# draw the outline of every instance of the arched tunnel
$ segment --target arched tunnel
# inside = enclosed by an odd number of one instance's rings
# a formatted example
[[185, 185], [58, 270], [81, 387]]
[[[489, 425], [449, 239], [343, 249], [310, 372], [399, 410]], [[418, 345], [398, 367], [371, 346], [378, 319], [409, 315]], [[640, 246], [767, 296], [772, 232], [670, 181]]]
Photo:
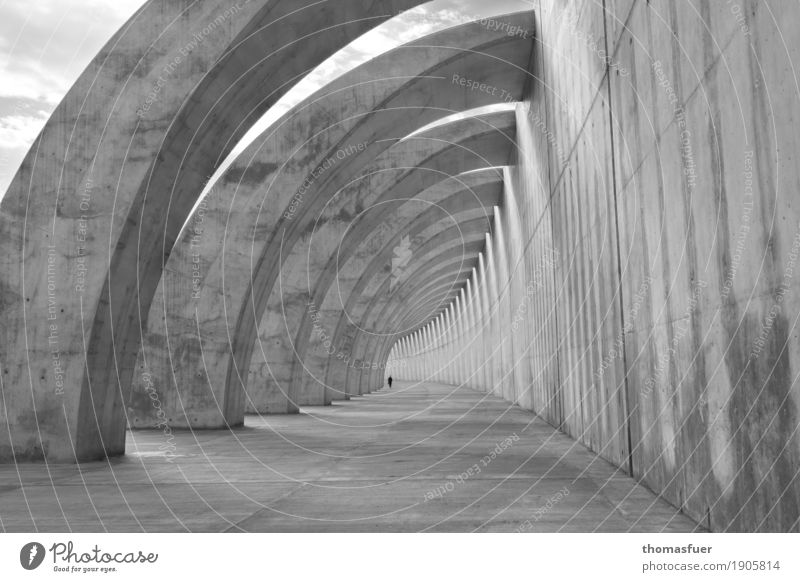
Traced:
[[[489, 531], [800, 532], [800, 285], [796, 276], [800, 251], [799, 84], [793, 63], [800, 51], [800, 7], [796, 2], [739, 0], [737, 10], [722, 2], [534, 0], [510, 10], [488, 7], [435, 26], [426, 21], [436, 3], [419, 0], [272, 0], [180, 2], [148, 0], [108, 42], [57, 106], [16, 173], [0, 206], [0, 389], [0, 524], [4, 530], [225, 531]], [[421, 34], [379, 50], [277, 112], [297, 84], [368, 32], [421, 21]]]

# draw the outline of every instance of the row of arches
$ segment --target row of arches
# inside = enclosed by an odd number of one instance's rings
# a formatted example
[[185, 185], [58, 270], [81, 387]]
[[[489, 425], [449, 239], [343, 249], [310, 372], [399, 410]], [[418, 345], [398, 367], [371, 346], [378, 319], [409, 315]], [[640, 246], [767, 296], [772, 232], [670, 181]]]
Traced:
[[[794, 530], [800, 515], [797, 355], [798, 323], [796, 156], [798, 78], [793, 67], [797, 5], [744, 0], [740, 12], [717, 3], [598, 2], [534, 0], [536, 11], [504, 15], [506, 28], [474, 22], [417, 40], [353, 69], [285, 114], [236, 158], [201, 203], [209, 179], [262, 114], [319, 63], [372, 27], [424, 2], [408, 0], [253, 0], [239, 4], [150, 0], [111, 40], [61, 103], [30, 151], [0, 206], [0, 360], [1, 368], [0, 461], [87, 461], [124, 452], [126, 426], [147, 427], [162, 422], [193, 429], [237, 426], [246, 412], [286, 413], [375, 390], [390, 369], [406, 380], [456, 382], [494, 394], [532, 411], [655, 491], [710, 529]], [[512, 27], [536, 34], [509, 35]]]
[[[477, 22], [444, 30], [379, 56], [319, 90], [277, 121], [237, 157], [199, 205], [208, 178], [263, 112], [317, 64], [368, 29], [421, 2], [247, 2], [232, 13], [221, 1], [180, 6], [151, 0], [125, 25], [89, 67], [47, 124], [3, 200], [3, 216], [10, 221], [4, 249], [12, 264], [6, 286], [18, 293], [4, 314], [6, 384], [24, 387], [7, 394], [4, 459], [88, 460], [124, 452], [125, 426], [148, 427], [166, 420], [174, 427], [217, 428], [241, 424], [246, 407], [255, 412], [293, 412], [304, 404], [321, 404], [369, 391], [383, 382], [372, 364], [384, 366], [396, 326], [414, 326], [397, 298], [425, 305], [445, 301], [462, 279], [454, 257], [468, 265], [479, 248], [475, 232], [486, 222], [496, 197], [490, 179], [458, 178], [461, 173], [508, 164], [514, 142], [514, 118], [508, 112], [471, 116], [404, 138], [440, 119], [520, 98], [530, 81], [531, 38], [512, 37]], [[414, 260], [407, 279], [382, 272], [409, 234]], [[531, 11], [504, 16], [512, 24], [532, 30]], [[443, 276], [417, 296], [416, 284], [434, 272]], [[327, 358], [327, 341], [350, 359]], [[478, 82], [479, 91], [452, 81], [461, 76]], [[77, 260], [81, 260], [80, 284], [75, 284]], [[350, 361], [370, 362], [359, 370]]]

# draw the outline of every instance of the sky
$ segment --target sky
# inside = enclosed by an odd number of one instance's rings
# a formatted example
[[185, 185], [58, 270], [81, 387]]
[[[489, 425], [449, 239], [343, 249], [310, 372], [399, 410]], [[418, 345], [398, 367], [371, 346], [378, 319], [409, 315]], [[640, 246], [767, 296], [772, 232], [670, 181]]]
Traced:
[[[144, 2], [140, 0], [0, 0], [0, 195], [4, 194], [25, 155], [52, 112], [82, 72], [102, 47]], [[442, 28], [477, 18], [531, 8], [530, 0], [435, 0], [387, 22], [358, 39], [322, 64], [294, 87], [255, 126], [236, 148], [233, 155], [243, 150], [247, 144], [290, 108], [322, 86], [353, 67], [381, 53]]]

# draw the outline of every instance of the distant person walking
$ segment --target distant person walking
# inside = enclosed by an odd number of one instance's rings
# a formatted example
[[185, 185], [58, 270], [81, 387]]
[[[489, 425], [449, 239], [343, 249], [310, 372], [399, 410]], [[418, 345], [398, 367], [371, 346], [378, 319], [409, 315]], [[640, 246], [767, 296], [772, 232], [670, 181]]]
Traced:
[[391, 390], [393, 379], [390, 375], [388, 378], [388, 385]]

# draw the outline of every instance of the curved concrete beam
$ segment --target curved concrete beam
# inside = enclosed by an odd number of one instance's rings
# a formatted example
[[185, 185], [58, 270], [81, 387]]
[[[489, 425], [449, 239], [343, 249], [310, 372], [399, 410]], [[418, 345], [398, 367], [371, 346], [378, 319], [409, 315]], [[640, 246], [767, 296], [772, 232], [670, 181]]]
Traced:
[[[449, 302], [461, 294], [461, 290], [439, 289], [432, 293], [427, 288], [412, 290], [413, 295], [401, 303], [385, 306], [383, 312], [377, 316], [390, 323], [375, 324], [383, 328], [395, 329], [399, 335], [413, 323], [417, 329], [421, 329], [437, 316], [439, 311], [446, 308]], [[382, 342], [365, 342], [360, 352], [360, 356], [364, 359], [382, 364], [396, 339], [386, 335]], [[360, 382], [362, 388], [366, 382], [368, 389], [382, 385], [382, 370], [374, 367], [367, 373], [362, 375]], [[480, 260], [473, 262], [473, 267], [466, 265], [465, 279], [469, 277], [475, 270], [474, 266], [479, 266]], [[439, 299], [442, 293], [448, 293], [448, 298], [443, 300]], [[387, 314], [387, 308], [392, 310]]]
[[[406, 172], [384, 192], [372, 184], [362, 205], [366, 210], [349, 222], [326, 220], [313, 236], [319, 235], [324, 244], [314, 247], [297, 244], [287, 264], [293, 269], [301, 268], [305, 257], [312, 257], [316, 265], [326, 253], [330, 259], [315, 280], [316, 267], [307, 264], [305, 275], [307, 283], [293, 292], [284, 285], [272, 296], [284, 306], [294, 297], [308, 305], [300, 322], [285, 322], [289, 332], [296, 326], [300, 328], [291, 344], [292, 352], [283, 354], [277, 352], [269, 356], [276, 362], [295, 361], [290, 385], [302, 387], [301, 394], [317, 393], [324, 398], [324, 390], [312, 390], [324, 387], [323, 376], [309, 370], [305, 355], [310, 343], [316, 343], [316, 349], [329, 340], [320, 316], [319, 307], [323, 306], [329, 289], [336, 279], [347, 270], [361, 273], [362, 263], [350, 264], [350, 258], [359, 254], [365, 262], [374, 254], [374, 249], [363, 243], [376, 227], [382, 237], [389, 238], [389, 251], [400, 244], [402, 236], [410, 234], [403, 227], [417, 220], [412, 229], [416, 238], [420, 230], [436, 221], [458, 221], [458, 215], [476, 209], [485, 211], [487, 203], [490, 207], [497, 202], [496, 187], [490, 196], [477, 196], [474, 192], [442, 198], [432, 191], [431, 183], [442, 183], [442, 179], [486, 164], [495, 165], [513, 153], [515, 118], [507, 112], [490, 114], [482, 119], [469, 119], [450, 124], [449, 133], [456, 135], [481, 128], [487, 120], [493, 131], [476, 135], [451, 146], [452, 138], [440, 141], [446, 149], [418, 164], [417, 168]], [[406, 148], [416, 150], [418, 141], [428, 136], [421, 136], [403, 142], [390, 150], [390, 163], [406, 167], [415, 163], [407, 157]], [[373, 262], [373, 269], [382, 269], [386, 264], [377, 265]], [[410, 201], [421, 189], [424, 193]]]
[[[324, 325], [334, 323], [344, 316], [342, 307], [333, 305], [315, 315], [312, 329], [306, 331], [309, 335], [308, 340], [302, 348], [303, 361], [302, 368], [298, 372], [302, 378], [294, 380], [309, 382], [328, 388], [334, 393], [347, 394], [346, 387], [342, 384], [327, 384], [325, 380], [329, 363], [339, 360], [345, 367], [350, 360], [342, 361], [349, 353], [340, 344], [326, 341], [332, 337], [333, 325]], [[456, 251], [467, 257], [478, 253], [483, 247], [483, 233], [467, 233], [463, 227], [464, 223], [477, 222], [473, 219], [476, 214], [473, 209], [465, 208], [442, 220], [429, 225], [430, 219], [423, 217], [413, 226], [426, 229], [418, 238], [422, 238], [429, 232], [437, 242], [436, 247], [431, 252]], [[400, 235], [391, 240], [365, 271], [383, 271], [387, 264], [391, 264], [392, 250], [400, 240]], [[463, 235], [461, 240], [454, 240], [448, 231], [442, 232], [442, 226], [454, 222], [458, 224], [449, 230], [459, 232]], [[354, 287], [359, 279], [354, 278], [345, 282], [348, 287]], [[418, 253], [424, 256], [425, 248], [419, 248]], [[416, 229], [409, 235], [417, 238]], [[327, 297], [332, 298], [336, 293], [331, 291]], [[349, 296], [349, 289], [344, 292]], [[333, 357], [328, 356], [332, 352]]]
[[[374, 178], [362, 197], [347, 190], [337, 195], [336, 201], [329, 206], [318, 222], [319, 226], [293, 246], [285, 259], [278, 285], [273, 289], [267, 305], [267, 316], [278, 325], [270, 326], [269, 349], [262, 352], [271, 368], [271, 372], [282, 393], [286, 392], [297, 405], [319, 405], [329, 403], [323, 390], [303, 391], [301, 359], [313, 327], [314, 309], [319, 305], [336, 275], [338, 264], [346, 264], [360, 242], [375, 228], [385, 225], [384, 217], [391, 216], [402, 208], [415, 213], [421, 209], [409, 200], [422, 189], [465, 168], [479, 167], [507, 157], [511, 151], [512, 140], [504, 133], [494, 131], [467, 137], [453, 146], [450, 139], [427, 139], [423, 137], [395, 144], [374, 168], [401, 167], [400, 178], [396, 178], [397, 171], [385, 172], [378, 176], [371, 170], [367, 175], [384, 181], [380, 186]], [[368, 214], [361, 213], [355, 217], [341, 208], [346, 204], [379, 209]], [[467, 132], [482, 129], [483, 125], [468, 119], [451, 124]], [[423, 215], [442, 219], [441, 210], [425, 206]], [[446, 128], [448, 134], [455, 132], [449, 127], [432, 130], [434, 136]], [[513, 124], [513, 118], [499, 117]], [[393, 223], [386, 231], [395, 230]]]
[[[443, 271], [441, 265], [430, 261], [443, 250], [451, 250], [447, 247], [433, 248], [427, 253], [420, 250], [418, 261], [424, 267], [406, 274], [407, 280], [399, 285], [395, 291], [398, 296], [409, 288], [414, 289], [423, 285], [426, 289], [446, 283], [456, 287], [461, 284], [458, 268], [464, 269], [468, 274], [471, 270], [470, 266], [475, 260], [468, 258], [481, 250], [484, 246], [485, 230], [489, 225], [489, 221], [484, 217], [479, 217], [469, 223], [465, 223], [455, 230], [481, 232], [479, 240], [470, 244], [470, 248], [462, 249], [462, 253], [466, 253], [454, 268], [453, 272]], [[363, 353], [360, 346], [360, 337], [367, 324], [367, 315], [378, 305], [384, 303], [380, 300], [390, 293], [390, 278], [386, 277], [376, 293], [364, 294], [351, 307], [353, 315], [361, 314], [351, 322], [349, 317], [341, 317], [338, 329], [342, 343], [336, 343], [350, 348], [354, 360], [363, 360]], [[331, 361], [326, 377], [329, 385], [357, 386], [359, 381], [352, 378], [354, 372], [351, 368], [345, 369], [335, 366], [336, 362]], [[428, 270], [437, 274], [431, 280], [427, 274]]]
[[[342, 306], [347, 303], [353, 289], [361, 279], [391, 267], [394, 251], [403, 240], [426, 241], [417, 252], [424, 253], [432, 240], [436, 240], [438, 249], [451, 245], [464, 220], [468, 224], [472, 221], [480, 204], [481, 195], [473, 191], [469, 195], [476, 199], [472, 204], [463, 204], [464, 192], [450, 196], [450, 190], [431, 188], [393, 211], [387, 204], [377, 206], [367, 220], [361, 220], [350, 229], [316, 282], [308, 311], [309, 324], [298, 332], [294, 346], [303, 371], [307, 372], [306, 382], [313, 382], [324, 388], [324, 370], [329, 360], [328, 353], [332, 352], [335, 359], [344, 360], [344, 355], [331, 340], [335, 325], [342, 313]], [[485, 221], [479, 234], [470, 232], [460, 243], [477, 241], [482, 242], [486, 226]], [[442, 227], [453, 223], [457, 226], [448, 231], [450, 238], [442, 238]], [[396, 193], [394, 189], [381, 198], [394, 197]], [[315, 352], [317, 356], [314, 366], [311, 361]], [[301, 382], [303, 378], [294, 378], [292, 382]], [[332, 387], [335, 396], [337, 387]], [[302, 392], [309, 393], [310, 387]], [[251, 393], [260, 391], [251, 389]]]
[[[387, 329], [384, 314], [390, 305], [407, 305], [412, 298], [418, 296], [422, 282], [430, 278], [430, 272], [438, 273], [439, 277], [433, 281], [422, 286], [422, 293], [428, 293], [428, 296], [441, 298], [451, 290], [458, 291], [464, 280], [471, 272], [474, 259], [465, 257], [463, 251], [458, 250], [445, 253], [419, 265], [409, 277], [393, 294], [395, 301], [390, 303], [382, 303], [377, 296], [363, 317], [353, 344], [353, 354], [358, 360], [377, 363], [366, 355], [368, 345], [375, 334], [385, 334]], [[349, 371], [346, 383], [358, 383], [362, 391], [367, 390], [364, 385], [362, 376]], [[375, 308], [382, 304], [380, 311]]]
[[169, 252], [205, 184], [208, 176], [264, 111], [282, 96], [301, 76], [366, 31], [401, 11], [420, 4], [423, 0], [273, 0], [180, 2], [150, 0], [118, 31], [87, 68], [49, 119], [3, 198], [0, 213], [3, 303], [0, 318], [4, 332], [0, 355], [6, 370], [3, 392], [8, 419], [0, 429], [0, 461], [46, 458], [52, 461], [88, 460], [124, 452], [126, 419], [124, 405], [149, 308]]
[[[287, 241], [289, 247], [307, 234], [317, 215], [327, 203], [327, 198], [346, 184], [354, 173], [366, 166], [367, 158], [373, 157], [387, 146], [380, 142], [380, 134], [402, 126], [404, 131], [423, 126], [431, 119], [431, 105], [437, 108], [437, 103], [447, 104], [448, 108], [466, 98], [468, 109], [479, 107], [479, 102], [497, 102], [501, 92], [494, 95], [487, 94], [478, 99], [455, 88], [458, 84], [451, 81], [463, 74], [463, 66], [448, 62], [440, 72], [445, 73], [443, 80], [425, 82], [424, 94], [419, 94], [426, 102], [426, 109], [394, 109], [394, 99], [390, 103], [388, 120], [381, 114], [378, 127], [364, 128], [363, 142], [367, 144], [367, 155], [354, 155], [325, 175], [321, 181], [314, 184], [314, 189], [322, 195], [307, 196], [307, 206], [303, 206], [304, 213], [285, 225], [285, 231], [274, 235], [267, 245], [256, 267], [251, 287], [254, 295], [241, 303], [244, 307], [236, 328], [233, 360], [228, 377], [229, 381], [249, 362], [254, 343], [255, 322], [260, 322], [279, 271], [279, 263], [285, 255], [280, 252], [281, 244]], [[530, 47], [528, 42], [511, 42], [496, 46], [496, 56], [464, 59], [475, 69], [465, 76], [487, 78], [486, 85], [510, 87], [505, 99], [521, 94], [527, 76], [521, 63], [528, 61]], [[501, 51], [505, 56], [497, 58]], [[420, 85], [419, 79], [414, 85]]]
[[[392, 144], [382, 139], [395, 137], [397, 127], [413, 130], [455, 110], [476, 108], [497, 101], [497, 96], [473, 93], [451, 81], [455, 71], [509, 87], [521, 87], [524, 76], [520, 44], [475, 23], [446, 32], [386, 54], [353, 71], [308, 100], [301, 110], [302, 121], [289, 121], [293, 127], [266, 135], [239, 158], [220, 185], [220, 199], [246, 196], [251, 205], [237, 205], [237, 214], [213, 222], [223, 234], [200, 241], [198, 297], [194, 303], [173, 300], [173, 293], [184, 299], [193, 288], [194, 253], [189, 236], [182, 241], [182, 261], [166, 274], [174, 280], [164, 284], [164, 304], [179, 303], [176, 316], [167, 312], [168, 324], [153, 333], [150, 345], [160, 358], [144, 358], [159, 363], [163, 385], [177, 394], [163, 397], [164, 405], [187, 414], [183, 417], [174, 416], [175, 423], [204, 427], [241, 423], [243, 409], [242, 382], [237, 371], [248, 368], [255, 338], [255, 322], [262, 322], [267, 300], [277, 276], [281, 242], [288, 248], [305, 235], [314, 212], [358, 171]], [[142, 413], [147, 426], [147, 384], [141, 383], [131, 407]], [[196, 386], [189, 403], [182, 400], [176, 386]], [[308, 126], [318, 126], [322, 122], [330, 123], [304, 142], [296, 136], [308, 136]], [[294, 209], [292, 201], [302, 189], [301, 208]], [[319, 173], [328, 158], [336, 162]], [[228, 219], [238, 227], [224, 231]], [[174, 357], [180, 358], [180, 366], [170, 365]], [[226, 213], [220, 206], [211, 216]], [[253, 297], [248, 280], [258, 292]], [[530, 19], [527, 12], [515, 18]], [[175, 338], [168, 327], [174, 322]], [[201, 409], [202, 416], [188, 412]], [[288, 160], [282, 167], [275, 160]], [[237, 364], [230, 358], [239, 353]]]
[[[336, 311], [338, 317], [332, 343], [336, 346], [337, 352], [352, 356], [351, 352], [356, 330], [356, 322], [361, 323], [361, 317], [375, 297], [390, 290], [391, 271], [387, 271], [382, 279], [378, 272], [372, 277], [362, 276], [350, 292], [344, 309]], [[417, 251], [416, 255], [425, 261], [430, 253], [440, 249], [448, 249], [448, 244], [457, 246], [452, 243], [462, 237], [466, 246], [474, 245], [472, 252], [480, 252], [484, 245], [486, 229], [491, 225], [485, 216], [447, 228], [431, 238]], [[349, 389], [346, 379], [347, 368], [352, 366], [347, 362], [343, 362], [336, 358], [326, 360], [324, 377], [326, 386], [344, 386]], [[488, 172], [482, 172], [469, 177], [465, 176], [447, 182], [455, 182], [458, 187], [465, 183], [474, 189], [493, 183], [499, 188], [497, 182], [479, 183], [478, 180], [488, 179], [497, 180], [496, 172], [487, 177]], [[382, 257], [377, 257], [375, 261], [381, 261]], [[334, 293], [329, 291], [329, 299]]]
[[[447, 305], [450, 300], [458, 295], [471, 274], [471, 265], [452, 256], [452, 262], [441, 267], [437, 267], [444, 275], [424, 290], [414, 292], [407, 304], [412, 311], [409, 315], [409, 321], [419, 325], [420, 321], [432, 320], [434, 312]], [[362, 333], [356, 344], [356, 352], [362, 360], [374, 363], [371, 369], [358, 375], [349, 381], [358, 382], [359, 388], [362, 392], [369, 392], [382, 385], [378, 380], [383, 374], [383, 364], [385, 363], [380, 354], [383, 345], [391, 345], [398, 339], [399, 334], [394, 336], [386, 334], [374, 339], [367, 334]]]

